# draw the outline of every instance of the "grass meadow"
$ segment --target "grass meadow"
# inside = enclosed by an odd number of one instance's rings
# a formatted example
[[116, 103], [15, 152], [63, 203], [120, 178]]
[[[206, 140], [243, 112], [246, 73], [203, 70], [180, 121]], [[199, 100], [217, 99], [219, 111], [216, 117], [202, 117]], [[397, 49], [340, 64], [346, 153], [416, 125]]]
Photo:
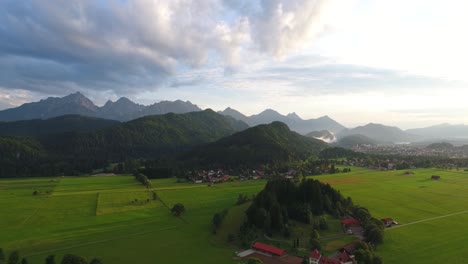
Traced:
[[[402, 226], [386, 229], [384, 244], [378, 248], [378, 254], [382, 256], [386, 263], [465, 263], [468, 258], [468, 248], [464, 247], [468, 241], [468, 229], [465, 224], [468, 220], [468, 202], [468, 173], [464, 171], [446, 171], [431, 169], [423, 169], [411, 170], [415, 174], [406, 174], [402, 171], [376, 171], [358, 168], [352, 168], [352, 173], [321, 176], [313, 177], [330, 184], [344, 195], [352, 197], [354, 203], [368, 208], [375, 217], [380, 218], [391, 217]], [[431, 175], [441, 175], [441, 180], [431, 180]]]
[[[104, 176], [100, 177], [73, 177], [18, 179], [0, 179], [0, 247], [9, 252], [16, 249], [32, 263], [43, 263], [46, 255], [55, 254], [58, 261], [64, 253], [80, 254], [89, 258], [98, 257], [108, 264], [131, 263], [185, 263], [189, 261], [196, 263], [236, 263], [233, 253], [237, 250], [227, 243], [228, 235], [236, 232], [248, 204], [234, 206], [239, 194], [252, 195], [261, 190], [265, 184], [264, 180], [227, 182], [209, 187], [205, 184], [177, 183], [175, 179], [152, 180], [153, 188], [149, 191], [130, 176]], [[329, 183], [344, 195], [352, 197], [354, 203], [368, 208], [377, 218], [392, 217], [402, 226], [386, 229], [384, 245], [379, 246], [378, 251], [386, 263], [464, 263], [468, 256], [468, 248], [463, 247], [468, 243], [468, 229], [464, 226], [468, 219], [468, 204], [468, 173], [463, 171], [442, 171], [427, 169], [412, 170], [415, 174], [408, 175], [401, 171], [376, 171], [352, 167], [352, 173], [316, 176], [312, 178]], [[229, 208], [227, 216], [217, 235], [211, 234], [211, 221], [213, 214]], [[172, 216], [168, 208], [176, 203], [182, 203], [187, 208], [181, 219]], [[340, 239], [327, 241], [323, 249], [331, 252], [335, 246], [347, 243], [353, 238], [345, 237]], [[339, 224], [330, 220], [331, 232], [322, 236], [332, 235]], [[151, 199], [153, 189], [162, 201]], [[441, 179], [437, 181], [430, 180], [431, 175], [440, 175]]]
[[[0, 247], [9, 252], [15, 249], [20, 250], [20, 254], [27, 257], [30, 263], [43, 263], [46, 256], [54, 254], [59, 261], [66, 252], [85, 256], [89, 259], [99, 257], [106, 263], [186, 263], [188, 259], [201, 261], [205, 263], [220, 263], [233, 262], [233, 249], [217, 243], [210, 233], [211, 220], [214, 213], [233, 206], [239, 194], [252, 195], [263, 188], [265, 181], [257, 181], [225, 183], [209, 187], [204, 184], [176, 183], [176, 179], [153, 180], [153, 189], [169, 208], [178, 201], [186, 206], [186, 212], [183, 216], [183, 221], [171, 215], [170, 211], [158, 200], [153, 200], [150, 192], [130, 176], [108, 176], [104, 177], [79, 177], [16, 179], [0, 180], [0, 231]], [[38, 190], [39, 195], [33, 195], [34, 190]]]

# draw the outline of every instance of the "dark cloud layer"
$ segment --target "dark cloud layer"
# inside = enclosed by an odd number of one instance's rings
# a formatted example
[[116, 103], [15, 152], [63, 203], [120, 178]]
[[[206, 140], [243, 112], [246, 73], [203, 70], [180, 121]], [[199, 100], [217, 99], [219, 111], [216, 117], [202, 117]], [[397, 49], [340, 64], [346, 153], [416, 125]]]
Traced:
[[171, 82], [166, 79], [182, 68], [196, 68], [218, 59], [228, 68], [240, 62], [241, 55], [244, 50], [275, 55], [284, 54], [307, 36], [311, 26], [316, 24], [323, 4], [320, 0], [281, 1], [277, 0], [265, 1], [179, 0], [155, 1], [141, 0], [125, 1], [70, 0], [64, 1], [31, 0], [6, 0], [1, 2], [0, 15], [0, 87], [33, 91], [49, 94], [63, 94], [77, 90], [104, 91], [122, 95], [154, 89], [160, 86], [171, 87]]

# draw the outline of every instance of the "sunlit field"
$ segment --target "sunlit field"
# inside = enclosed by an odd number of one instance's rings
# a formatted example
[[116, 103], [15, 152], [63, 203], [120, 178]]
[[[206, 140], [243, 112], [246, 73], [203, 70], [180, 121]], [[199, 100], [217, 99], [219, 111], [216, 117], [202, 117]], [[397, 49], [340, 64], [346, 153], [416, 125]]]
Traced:
[[[391, 217], [402, 226], [387, 229], [385, 233], [385, 243], [378, 248], [378, 254], [382, 256], [386, 263], [463, 263], [468, 256], [468, 249], [462, 246], [468, 242], [468, 230], [465, 225], [468, 220], [468, 173], [461, 170], [444, 171], [428, 169], [411, 170], [415, 174], [405, 174], [405, 171], [391, 171], [385, 172], [356, 168], [352, 168], [352, 173], [321, 176], [313, 177], [324, 182], [328, 182], [335, 188], [341, 191], [343, 195], [352, 197], [355, 204], [361, 205], [369, 209], [374, 216], [380, 218]], [[432, 175], [441, 175], [441, 180], [431, 180]]]

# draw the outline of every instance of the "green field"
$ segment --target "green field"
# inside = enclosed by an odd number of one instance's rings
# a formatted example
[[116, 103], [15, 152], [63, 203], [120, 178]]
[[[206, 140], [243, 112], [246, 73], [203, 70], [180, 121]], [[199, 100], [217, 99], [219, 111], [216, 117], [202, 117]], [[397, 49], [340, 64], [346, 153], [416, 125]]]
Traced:
[[[209, 187], [205, 184], [177, 183], [175, 179], [152, 180], [153, 189], [162, 201], [152, 199], [151, 192], [129, 176], [104, 176], [100, 177], [68, 177], [0, 180], [0, 247], [9, 252], [16, 249], [32, 263], [43, 263], [46, 255], [55, 254], [59, 260], [64, 253], [72, 253], [89, 257], [101, 257], [105, 263], [185, 263], [189, 260], [195, 263], [237, 263], [232, 254], [237, 250], [226, 242], [229, 234], [235, 232], [248, 204], [234, 207], [238, 194], [253, 195], [263, 188], [265, 181], [238, 181], [219, 184]], [[463, 224], [468, 218], [468, 173], [463, 171], [413, 170], [414, 174], [408, 176], [402, 171], [383, 172], [357, 168], [353, 168], [351, 173], [319, 176], [312, 177], [331, 184], [346, 196], [352, 196], [354, 203], [368, 208], [376, 218], [391, 217], [400, 223], [401, 227], [386, 229], [385, 243], [378, 248], [378, 254], [384, 258], [385, 263], [464, 263], [468, 255], [468, 250], [464, 246], [468, 241], [468, 231]], [[230, 208], [222, 227], [216, 236], [212, 235], [210, 227], [213, 214]], [[180, 202], [188, 209], [181, 219], [172, 216], [167, 207]], [[334, 246], [346, 243], [352, 238], [344, 237], [337, 240], [325, 241], [324, 250], [331, 252]], [[336, 224], [330, 219], [330, 235], [324, 232], [321, 236], [333, 235]], [[430, 181], [430, 176], [436, 174], [442, 176], [440, 181]], [[37, 189], [38, 195], [32, 195]]]
[[[206, 184], [176, 183], [176, 179], [153, 180], [153, 189], [165, 204], [170, 207], [179, 202], [185, 205], [186, 211], [181, 220], [171, 215], [169, 209], [158, 200], [152, 200], [151, 194], [131, 176], [113, 176], [109, 177], [76, 177], [0, 180], [0, 231], [0, 246], [8, 252], [17, 248], [32, 263], [43, 263], [46, 256], [54, 253], [59, 261], [64, 253], [72, 253], [85, 256], [89, 259], [99, 257], [106, 263], [186, 263], [187, 259], [201, 260], [205, 263], [219, 263], [234, 262], [232, 257], [234, 250], [215, 240], [210, 231], [211, 220], [214, 213], [233, 206], [239, 194], [252, 195], [263, 188], [265, 181], [234, 182], [219, 184], [208, 188]], [[39, 191], [39, 195], [32, 195], [35, 190]]]
[[[465, 221], [468, 221], [468, 173], [463, 171], [445, 171], [425, 169], [411, 170], [415, 173], [411, 175], [404, 174], [404, 171], [394, 171], [382, 172], [357, 168], [353, 168], [351, 173], [321, 176], [313, 177], [322, 181], [327, 182], [340, 191], [343, 195], [352, 197], [354, 203], [368, 208], [373, 215], [378, 218], [391, 217], [402, 226], [385, 230], [385, 243], [378, 248], [378, 254], [382, 256], [386, 263], [465, 263], [468, 256], [468, 248], [463, 247], [468, 243], [468, 230], [465, 225]], [[430, 179], [432, 175], [440, 175], [442, 180], [436, 181]]]

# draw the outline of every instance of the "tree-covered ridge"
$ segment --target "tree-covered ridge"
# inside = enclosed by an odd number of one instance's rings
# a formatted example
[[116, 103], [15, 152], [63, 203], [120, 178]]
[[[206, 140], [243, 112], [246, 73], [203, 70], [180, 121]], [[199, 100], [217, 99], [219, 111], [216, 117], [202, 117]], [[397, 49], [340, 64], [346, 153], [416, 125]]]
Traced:
[[37, 176], [89, 173], [94, 169], [105, 167], [110, 163], [136, 159], [156, 159], [160, 158], [169, 159], [200, 144], [211, 142], [232, 134], [248, 127], [245, 123], [218, 114], [211, 110], [181, 114], [169, 114], [157, 116], [149, 116], [89, 132], [69, 132], [38, 137], [37, 139], [28, 138], [0, 137], [0, 164], [4, 165], [0, 172], [0, 177]]
[[171, 113], [157, 116], [148, 116], [104, 129], [87, 133], [76, 133], [71, 135], [63, 134], [61, 136], [47, 139], [46, 145], [55, 153], [80, 158], [92, 156], [114, 161], [132, 158], [154, 158], [163, 155], [169, 155], [177, 153], [199, 144], [210, 142], [229, 135], [237, 131], [247, 128], [245, 123], [224, 117], [211, 110], [181, 114], [175, 114]]
[[265, 164], [274, 164], [279, 165], [307, 158], [312, 155], [316, 155], [328, 146], [326, 143], [312, 138], [308, 138], [290, 130], [284, 123], [278, 122], [274, 122], [268, 125], [259, 125], [221, 139], [215, 142], [200, 146], [187, 154], [185, 158], [193, 161], [201, 166], [209, 164], [213, 166], [230, 166], [228, 167], [242, 166], [253, 167]]
[[68, 132], [83, 132], [96, 130], [119, 124], [118, 121], [104, 119], [77, 115], [67, 115], [53, 118], [45, 120], [40, 119], [6, 122], [0, 122], [0, 136], [20, 136], [33, 137], [44, 136], [52, 134], [58, 134]]

